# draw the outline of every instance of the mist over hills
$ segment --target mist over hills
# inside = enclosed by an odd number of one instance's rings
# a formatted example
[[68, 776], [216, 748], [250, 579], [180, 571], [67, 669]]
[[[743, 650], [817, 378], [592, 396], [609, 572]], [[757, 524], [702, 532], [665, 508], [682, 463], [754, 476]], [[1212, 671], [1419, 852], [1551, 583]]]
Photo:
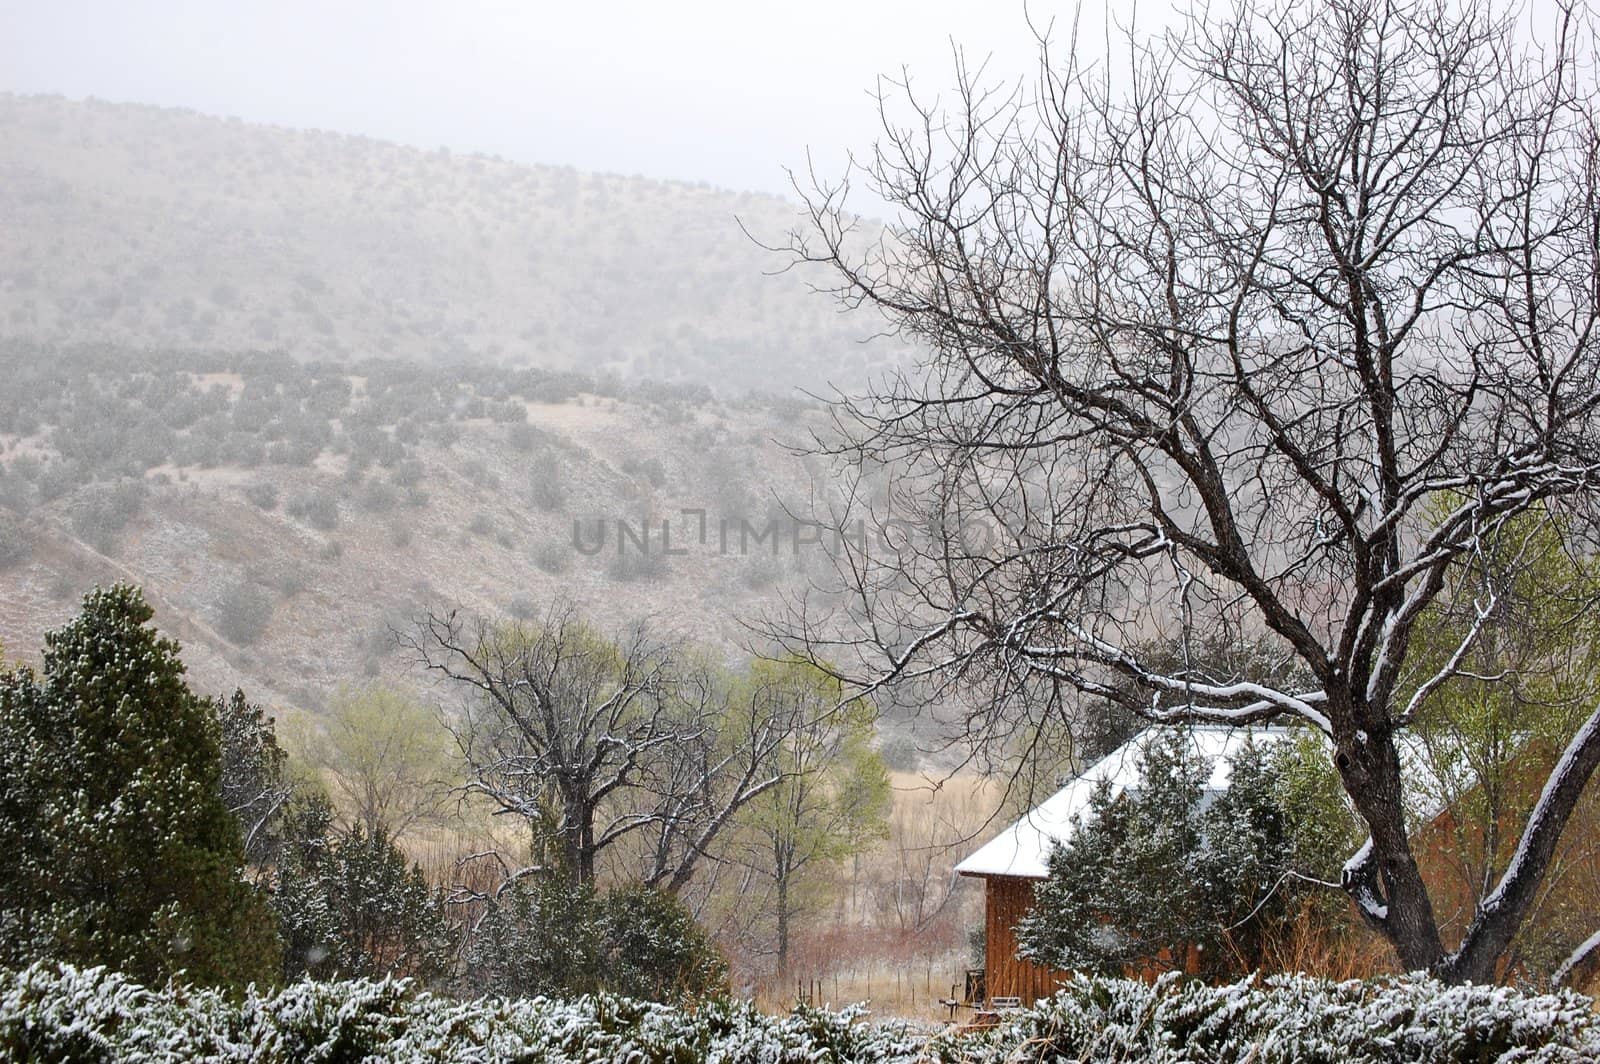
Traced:
[[410, 148], [332, 132], [290, 130], [147, 106], [0, 94], [0, 331], [17, 338], [186, 349], [280, 348], [305, 359], [391, 358], [431, 362], [486, 362], [709, 384], [724, 392], [854, 386], [893, 355], [892, 344], [860, 342], [875, 330], [865, 316], [841, 315], [829, 300], [809, 292], [805, 271], [773, 273], [784, 265], [741, 229], [773, 242], [796, 223], [796, 206], [776, 197]]
[[[388, 635], [428, 606], [457, 605], [499, 616], [527, 615], [563, 595], [605, 628], [648, 616], [657, 628], [726, 654], [745, 636], [740, 623], [826, 560], [785, 540], [739, 543], [739, 522], [784, 524], [783, 500], [805, 497], [825, 471], [787, 449], [823, 417], [795, 388], [859, 381], [889, 355], [794, 273], [768, 276], [775, 263], [735, 223], [776, 232], [793, 222], [794, 207], [776, 198], [420, 151], [343, 135], [269, 128], [141, 106], [0, 95], [0, 503], [0, 638], [9, 656], [32, 656], [45, 629], [68, 618], [86, 587], [125, 578], [143, 585], [203, 691], [243, 688], [269, 705], [315, 711], [333, 687], [406, 670]], [[647, 549], [619, 545], [620, 526], [646, 531]], [[700, 539], [683, 510], [705, 510], [712, 529]], [[717, 542], [721, 519], [735, 522], [731, 547]]]

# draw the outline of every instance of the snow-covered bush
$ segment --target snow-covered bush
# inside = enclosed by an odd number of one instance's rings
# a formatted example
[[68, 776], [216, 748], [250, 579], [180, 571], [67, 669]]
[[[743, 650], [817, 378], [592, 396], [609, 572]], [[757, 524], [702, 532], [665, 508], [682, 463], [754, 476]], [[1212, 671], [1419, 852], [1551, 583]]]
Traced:
[[363, 980], [335, 983], [302, 982], [271, 992], [248, 991], [240, 1001], [212, 991], [150, 990], [117, 973], [39, 962], [20, 972], [0, 972], [0, 1059], [34, 1061], [223, 1061], [324, 1064], [377, 1060], [399, 1062], [480, 1062], [517, 1061], [655, 1064], [778, 1064], [841, 1061], [887, 1064], [912, 1061], [920, 1047], [898, 1027], [866, 1024], [861, 1008], [835, 1012], [801, 1009], [786, 1017], [766, 1016], [747, 1003], [722, 1001], [689, 1010], [602, 994], [562, 1001], [546, 998], [457, 1000], [418, 991], [406, 980]]
[[1337, 983], [1294, 974], [1213, 987], [1172, 973], [1153, 983], [1092, 976], [1076, 976], [1057, 995], [979, 1035], [940, 1039], [929, 1050], [936, 1061], [1070, 1060], [1172, 1064], [1356, 1064], [1492, 1062], [1576, 1062], [1600, 1059], [1600, 1027], [1590, 999], [1572, 992], [1536, 996], [1497, 986], [1449, 986], [1423, 978]]
[[1574, 1062], [1600, 1060], [1600, 1027], [1589, 999], [1573, 993], [1534, 995], [1499, 987], [1449, 987], [1424, 979], [1336, 983], [1294, 975], [1217, 987], [1168, 977], [1155, 984], [1099, 977], [1077, 977], [1056, 996], [986, 1031], [919, 1040], [899, 1026], [864, 1022], [864, 1010], [798, 1010], [785, 1017], [764, 1016], [747, 1003], [717, 1000], [691, 1010], [596, 993], [564, 1001], [547, 998], [458, 1000], [423, 992], [404, 980], [299, 983], [273, 992], [249, 991], [236, 1000], [219, 991], [150, 990], [115, 972], [41, 962], [20, 971], [0, 971], [0, 1059], [32, 1061], [269, 1062], [495, 1062], [707, 1064], [999, 1064], [1016, 1061], [1151, 1062], [1155, 1064], [1404, 1063], [1419, 1064]]

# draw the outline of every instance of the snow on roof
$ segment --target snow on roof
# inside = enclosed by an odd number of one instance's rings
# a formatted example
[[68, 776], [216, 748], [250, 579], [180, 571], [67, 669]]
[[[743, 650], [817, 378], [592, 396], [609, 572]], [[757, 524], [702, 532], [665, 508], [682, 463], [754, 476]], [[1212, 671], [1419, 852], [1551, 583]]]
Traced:
[[[973, 876], [1011, 876], [1041, 879], [1047, 876], [1047, 861], [1054, 842], [1071, 834], [1075, 819], [1087, 812], [1093, 792], [1102, 781], [1108, 782], [1114, 795], [1137, 787], [1142, 743], [1157, 733], [1152, 730], [1135, 737], [1092, 766], [955, 866], [959, 874]], [[1228, 788], [1232, 757], [1249, 742], [1262, 743], [1279, 741], [1292, 734], [1288, 729], [1262, 727], [1248, 728], [1204, 725], [1185, 728], [1198, 754], [1213, 766], [1204, 790], [1213, 795]]]

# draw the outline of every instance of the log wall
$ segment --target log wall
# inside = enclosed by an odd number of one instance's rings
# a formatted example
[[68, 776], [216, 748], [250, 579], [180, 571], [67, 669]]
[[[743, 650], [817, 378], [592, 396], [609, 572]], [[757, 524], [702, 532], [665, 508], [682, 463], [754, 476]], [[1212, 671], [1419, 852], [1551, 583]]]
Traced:
[[1031, 1005], [1036, 999], [1053, 994], [1063, 974], [1018, 957], [1015, 926], [1032, 906], [1035, 880], [1021, 877], [985, 876], [985, 959], [987, 991], [990, 998], [1008, 996], [1020, 997], [1024, 1005]]

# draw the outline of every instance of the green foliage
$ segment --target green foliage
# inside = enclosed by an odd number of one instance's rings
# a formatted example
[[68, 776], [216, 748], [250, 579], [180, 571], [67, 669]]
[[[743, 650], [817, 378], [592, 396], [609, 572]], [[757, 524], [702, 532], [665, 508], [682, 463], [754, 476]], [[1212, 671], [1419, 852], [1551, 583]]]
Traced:
[[28, 1061], [256, 1061], [265, 1064], [374, 1061], [535, 1061], [553, 1064], [611, 1061], [651, 1064], [762, 1062], [837, 1064], [992, 1064], [1027, 1060], [1117, 1064], [1480, 1064], [1493, 1061], [1577, 1064], [1600, 1057], [1600, 1027], [1589, 1000], [1574, 993], [1536, 994], [1484, 986], [1447, 987], [1425, 979], [1333, 983], [1297, 975], [1216, 987], [1169, 978], [1155, 983], [1077, 976], [1058, 994], [985, 1030], [915, 1038], [900, 1024], [865, 1022], [859, 1005], [836, 1012], [798, 1007], [788, 1016], [766, 1016], [746, 1002], [714, 1001], [683, 1008], [596, 994], [565, 1001], [545, 999], [459, 1001], [420, 991], [407, 981], [302, 982], [270, 992], [253, 990], [236, 1002], [214, 992], [146, 988], [116, 973], [40, 963], [21, 971], [0, 972], [0, 1056]]
[[601, 985], [609, 992], [650, 1001], [698, 1000], [726, 993], [727, 966], [689, 910], [671, 894], [638, 886], [616, 888], [598, 898], [593, 917], [598, 942], [603, 950]]
[[561, 876], [534, 876], [507, 886], [488, 900], [466, 948], [462, 977], [464, 989], [472, 993], [520, 997], [586, 993], [599, 985], [601, 952], [591, 916], [594, 906], [594, 889]]
[[[1337, 881], [1344, 864], [1366, 837], [1365, 827], [1353, 809], [1322, 739], [1310, 732], [1304, 732], [1271, 751], [1267, 767], [1276, 776], [1275, 797], [1290, 826], [1288, 865], [1298, 872], [1323, 881]], [[1330, 894], [1325, 897], [1326, 904], [1342, 910], [1346, 904], [1344, 897]]]
[[842, 685], [809, 662], [789, 660], [754, 663], [733, 701], [776, 720], [785, 720], [788, 732], [775, 757], [776, 784], [751, 801], [740, 817], [742, 841], [737, 858], [755, 873], [764, 892], [739, 899], [746, 923], [762, 916], [771, 926], [772, 948], [780, 975], [786, 970], [794, 921], [824, 903], [833, 880], [824, 873], [886, 836], [892, 793], [886, 766], [873, 747], [876, 717], [871, 705], [860, 699], [842, 705]]
[[1582, 1062], [1600, 1055], [1600, 1027], [1588, 999], [1573, 993], [1542, 995], [1483, 985], [1451, 986], [1416, 977], [1367, 982], [1334, 982], [1296, 974], [1215, 986], [1169, 974], [1155, 982], [1074, 975], [1057, 995], [973, 1035], [939, 1037], [928, 1047], [926, 1059], [942, 1064], [1022, 1060], [1079, 1061], [1088, 1064], [1304, 1064], [1481, 1064], [1492, 1061]]
[[212, 701], [212, 710], [219, 724], [221, 757], [221, 790], [224, 803], [238, 822], [247, 865], [260, 874], [279, 852], [281, 822], [292, 789], [288, 777], [288, 756], [277, 742], [272, 719], [266, 716], [260, 706], [248, 702], [242, 691], [236, 690], [231, 699]]
[[1093, 795], [1089, 813], [1049, 856], [1049, 877], [1036, 889], [1034, 910], [1017, 927], [1022, 954], [1057, 968], [1118, 973], [1134, 963], [1168, 950], [1171, 963], [1182, 965], [1189, 945], [1216, 947], [1221, 924], [1205, 904], [1202, 879], [1197, 875], [1204, 835], [1199, 801], [1210, 767], [1191, 753], [1186, 736], [1177, 730], [1161, 733], [1143, 747], [1140, 757], [1141, 785], [1133, 794], [1117, 794], [1105, 783]]
[[223, 799], [218, 727], [211, 706], [184, 685], [177, 646], [148, 627], [154, 613], [134, 587], [119, 585], [87, 594], [79, 617], [47, 636], [42, 676], [21, 668], [0, 674], [0, 850], [9, 858], [0, 865], [4, 963], [18, 964], [43, 955], [82, 964], [106, 964], [158, 983], [181, 972], [188, 982], [237, 986], [276, 975], [279, 948], [265, 902], [241, 876], [243, 856], [239, 830]]
[[910, 1064], [920, 1049], [900, 1026], [860, 1023], [865, 1010], [857, 1006], [838, 1012], [800, 1008], [788, 1016], [767, 1016], [746, 1002], [711, 1001], [682, 1009], [601, 994], [566, 1001], [485, 999], [464, 1002], [420, 991], [409, 981], [300, 982], [272, 992], [251, 991], [238, 1003], [216, 993], [148, 989], [114, 973], [42, 963], [20, 972], [0, 972], [0, 1055], [13, 1060], [169, 1062], [247, 1060], [268, 1064], [479, 1061], [507, 1062], [677, 1064], [700, 1062], [853, 1062], [857, 1064]]
[[372, 837], [381, 834], [396, 841], [419, 825], [434, 821], [442, 811], [458, 767], [451, 736], [435, 712], [411, 690], [380, 682], [361, 687], [340, 687], [330, 699], [326, 734], [318, 738], [315, 750], [306, 750], [306, 759], [323, 771], [343, 809]]
[[[1526, 820], [1557, 757], [1600, 698], [1600, 565], [1561, 519], [1539, 507], [1502, 528], [1449, 581], [1445, 593], [1416, 626], [1409, 698], [1470, 640], [1460, 671], [1421, 700], [1416, 716], [1412, 751], [1422, 769], [1411, 781], [1414, 821], [1448, 809], [1448, 838], [1436, 870], [1452, 894], [1470, 906], [1504, 872]], [[1592, 877], [1573, 873], [1595, 861], [1590, 833], [1600, 814], [1600, 803], [1592, 793], [1579, 807], [1547, 874], [1548, 888], [1507, 954], [1513, 968], [1546, 977], [1592, 932], [1596, 895]]]

